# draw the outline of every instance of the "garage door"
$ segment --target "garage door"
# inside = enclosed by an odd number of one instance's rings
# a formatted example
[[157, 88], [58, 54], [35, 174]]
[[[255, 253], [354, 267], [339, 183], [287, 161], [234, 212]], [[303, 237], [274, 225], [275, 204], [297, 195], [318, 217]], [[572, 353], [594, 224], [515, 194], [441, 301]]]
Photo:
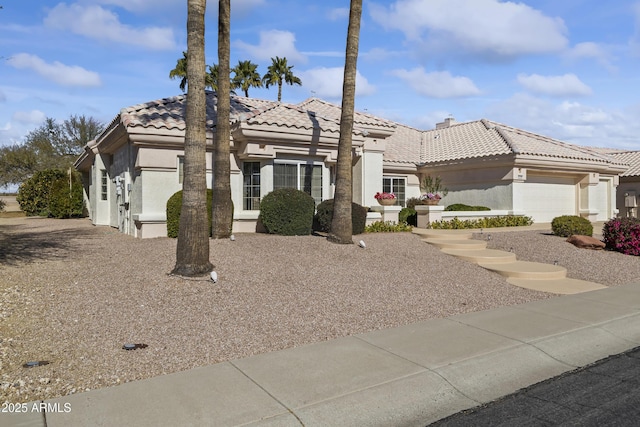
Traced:
[[542, 223], [551, 222], [555, 217], [563, 215], [576, 215], [576, 186], [573, 179], [569, 178], [561, 178], [545, 176], [540, 176], [529, 174], [524, 186], [525, 200], [523, 204], [525, 208], [526, 215], [531, 216], [536, 223]]

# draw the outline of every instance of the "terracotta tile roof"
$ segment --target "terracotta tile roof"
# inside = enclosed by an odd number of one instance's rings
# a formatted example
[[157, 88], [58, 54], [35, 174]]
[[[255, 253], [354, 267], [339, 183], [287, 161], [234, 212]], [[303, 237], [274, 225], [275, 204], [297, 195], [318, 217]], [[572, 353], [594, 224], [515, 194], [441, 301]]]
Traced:
[[[354, 132], [362, 134], [364, 130], [379, 129], [391, 134], [386, 140], [385, 162], [420, 164], [501, 155], [527, 155], [563, 159], [572, 159], [615, 164], [630, 164], [631, 168], [622, 176], [640, 175], [640, 152], [620, 152], [616, 150], [588, 148], [570, 144], [485, 119], [463, 123], [454, 123], [445, 128], [423, 131], [361, 112], [354, 112]], [[319, 129], [326, 132], [339, 133], [341, 107], [316, 98], [311, 98], [295, 105], [244, 97], [231, 96], [231, 121], [244, 121], [249, 125], [272, 125], [280, 127], [312, 130]], [[140, 104], [123, 109], [113, 123], [119, 121], [130, 129], [136, 127], [174, 130], [185, 130], [186, 94]], [[207, 92], [207, 127], [215, 128], [217, 99], [214, 92]]]
[[511, 154], [512, 150], [498, 131], [494, 127], [490, 127], [484, 120], [471, 122], [454, 124], [447, 128], [424, 131], [425, 143], [425, 150], [423, 154], [423, 162], [427, 163], [469, 158], [473, 158], [500, 155]]
[[[172, 129], [185, 130], [186, 100], [187, 94], [139, 104], [120, 110], [120, 120], [127, 127], [137, 127], [161, 129]], [[230, 115], [232, 120], [237, 120], [259, 114], [266, 109], [278, 104], [276, 102], [231, 96], [231, 106]], [[207, 106], [207, 126], [211, 128], [215, 127], [217, 98], [214, 92], [207, 92], [206, 102]]]
[[614, 158], [621, 163], [629, 165], [628, 169], [619, 176], [640, 176], [640, 151], [628, 151], [626, 152], [617, 152], [610, 154]]
[[[294, 128], [311, 130], [315, 129], [335, 133], [339, 133], [340, 127], [338, 121], [319, 116], [303, 109], [296, 105], [284, 104], [277, 103], [245, 119], [248, 124], [263, 124], [289, 128]], [[362, 133], [355, 129], [353, 133]]]
[[612, 162], [612, 157], [581, 147], [488, 120], [484, 120], [462, 123], [457, 123], [445, 128], [425, 131], [425, 149], [422, 159], [426, 163], [501, 155], [530, 155], [544, 157], [574, 159], [606, 163]]
[[[296, 105], [301, 109], [314, 112], [317, 117], [321, 116], [325, 118], [333, 120], [339, 123], [341, 116], [341, 106], [335, 105], [317, 98], [310, 98]], [[356, 111], [354, 113], [354, 127], [360, 126], [368, 128], [369, 127], [375, 127], [392, 129], [396, 127], [397, 124], [388, 120], [377, 117], [370, 114]]]
[[386, 139], [386, 148], [383, 157], [384, 161], [402, 163], [406, 163], [419, 164], [423, 162], [421, 155], [423, 148], [423, 132], [405, 125], [397, 124], [396, 130], [391, 136]]

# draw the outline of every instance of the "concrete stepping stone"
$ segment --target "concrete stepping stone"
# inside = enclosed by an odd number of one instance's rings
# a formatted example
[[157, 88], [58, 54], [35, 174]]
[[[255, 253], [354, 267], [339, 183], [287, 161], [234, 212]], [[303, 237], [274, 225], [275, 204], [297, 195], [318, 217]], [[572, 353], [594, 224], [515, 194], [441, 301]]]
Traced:
[[473, 232], [466, 230], [452, 230], [430, 229], [423, 229], [415, 227], [413, 229], [413, 233], [419, 235], [423, 238], [436, 238], [459, 239], [471, 239], [473, 236]]
[[516, 261], [516, 256], [514, 253], [493, 249], [482, 249], [478, 250], [464, 249], [441, 249], [442, 252], [459, 258], [472, 263], [508, 263]]
[[566, 268], [560, 266], [534, 262], [522, 261], [517, 261], [510, 263], [501, 263], [497, 264], [487, 263], [479, 263], [478, 265], [489, 270], [494, 271], [506, 277], [512, 278], [531, 279], [561, 279], [565, 278], [567, 272]]
[[485, 241], [465, 239], [432, 238], [427, 238], [422, 240], [435, 246], [440, 249], [459, 249], [476, 250], [480, 250], [485, 249], [487, 244]]
[[512, 277], [507, 279], [507, 282], [513, 285], [523, 288], [544, 292], [567, 295], [580, 293], [607, 288], [606, 286], [596, 283], [572, 278], [554, 279], [541, 280], [533, 279], [525, 279]]

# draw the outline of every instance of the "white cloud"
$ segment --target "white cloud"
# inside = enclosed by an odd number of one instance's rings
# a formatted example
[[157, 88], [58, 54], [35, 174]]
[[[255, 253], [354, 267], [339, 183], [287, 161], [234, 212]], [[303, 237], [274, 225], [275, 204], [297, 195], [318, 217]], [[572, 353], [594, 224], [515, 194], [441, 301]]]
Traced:
[[118, 15], [97, 5], [81, 5], [77, 3], [68, 6], [64, 3], [60, 3], [50, 11], [44, 22], [49, 27], [62, 30], [69, 30], [77, 34], [95, 39], [120, 43], [124, 45], [135, 45], [157, 50], [170, 50], [177, 49], [172, 28], [151, 27], [142, 29], [133, 28], [120, 22]]
[[588, 105], [576, 102], [565, 102], [556, 103], [547, 99], [541, 99], [527, 94], [519, 93], [508, 99], [493, 104], [485, 113], [487, 118], [523, 129], [531, 131], [563, 141], [589, 146], [621, 148], [637, 149], [637, 136], [640, 131], [640, 126], [635, 119], [640, 108], [624, 110]]
[[56, 61], [52, 63], [48, 63], [37, 56], [25, 53], [21, 53], [12, 56], [7, 62], [16, 69], [29, 69], [34, 71], [41, 76], [60, 85], [67, 86], [89, 87], [102, 85], [101, 80], [98, 73], [90, 71], [78, 66], [69, 66]]
[[350, 10], [348, 9], [350, 8], [334, 8], [329, 11], [328, 15], [328, 19], [331, 21], [337, 21], [345, 19], [348, 19]]
[[304, 55], [297, 51], [295, 47], [295, 35], [289, 31], [272, 30], [267, 31], [261, 31], [259, 35], [260, 40], [258, 45], [252, 45], [241, 41], [233, 42], [234, 46], [246, 52], [253, 58], [260, 60], [268, 60], [273, 57], [286, 57], [289, 64], [302, 63], [306, 63], [307, 59]]
[[562, 19], [546, 16], [541, 12], [525, 4], [494, 0], [398, 0], [388, 7], [372, 3], [370, 7], [372, 19], [386, 29], [402, 31], [409, 40], [423, 44], [425, 49], [446, 52], [450, 54], [465, 53], [503, 57], [512, 57], [520, 55], [555, 52], [561, 51], [567, 45], [566, 28]]
[[[175, 0], [99, 0], [95, 3], [117, 6], [132, 12], [140, 12], [168, 8], [177, 6]], [[181, 4], [180, 6], [186, 11], [186, 5]]]
[[12, 115], [12, 120], [25, 124], [30, 125], [39, 125], [46, 120], [46, 114], [41, 111], [37, 110], [33, 110], [31, 111], [17, 111]]
[[400, 69], [391, 71], [391, 74], [396, 76], [403, 80], [414, 90], [421, 95], [436, 98], [453, 98], [466, 97], [479, 95], [482, 93], [468, 77], [453, 76], [448, 72], [431, 72], [427, 73], [423, 67], [418, 67], [410, 70]]
[[[321, 67], [308, 70], [301, 73], [300, 77], [304, 84], [304, 87], [315, 93], [314, 96], [321, 98], [329, 98], [334, 99], [342, 97], [342, 87], [344, 71], [343, 67], [326, 68]], [[369, 83], [364, 76], [357, 72], [356, 81], [356, 96], [365, 96], [370, 95], [375, 92], [375, 87]]]
[[557, 97], [572, 96], [584, 96], [592, 94], [591, 88], [585, 84], [574, 74], [567, 74], [560, 76], [544, 76], [536, 74], [527, 75], [525, 74], [519, 74], [517, 77], [518, 82], [529, 91], [535, 94], [540, 94]]
[[592, 42], [577, 43], [573, 48], [568, 50], [565, 56], [569, 60], [592, 59], [608, 70], [611, 71], [615, 71], [616, 67], [612, 63], [613, 57], [603, 45]]

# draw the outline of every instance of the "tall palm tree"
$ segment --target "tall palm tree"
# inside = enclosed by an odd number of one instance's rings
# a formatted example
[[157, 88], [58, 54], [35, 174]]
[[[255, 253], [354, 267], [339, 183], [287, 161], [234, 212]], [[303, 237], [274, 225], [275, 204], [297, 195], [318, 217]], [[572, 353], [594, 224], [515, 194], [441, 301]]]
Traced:
[[231, 81], [231, 85], [233, 89], [241, 89], [244, 93], [245, 97], [249, 97], [248, 92], [249, 88], [253, 87], [257, 88], [262, 87], [262, 82], [261, 77], [257, 70], [258, 65], [253, 63], [249, 60], [244, 61], [239, 61], [237, 65], [232, 70], [235, 74]]
[[268, 68], [267, 73], [263, 76], [262, 81], [266, 88], [269, 88], [271, 85], [278, 84], [278, 95], [277, 100], [281, 102], [282, 88], [284, 82], [290, 85], [302, 85], [301, 79], [294, 75], [292, 71], [293, 66], [288, 66], [286, 57], [280, 58], [277, 55], [275, 58], [271, 58], [272, 63]]
[[335, 243], [346, 244], [352, 244], [352, 227], [351, 210], [353, 194], [352, 187], [352, 160], [351, 160], [356, 80], [357, 62], [359, 42], [360, 24], [362, 9], [362, 0], [351, 0], [346, 49], [340, 129], [336, 175], [333, 216], [328, 240]]
[[207, 79], [209, 84], [208, 87], [209, 87], [214, 91], [218, 92], [218, 83], [219, 67], [216, 63], [211, 66], [207, 66], [208, 71], [207, 75]]
[[209, 234], [206, 193], [206, 120], [205, 67], [205, 26], [204, 22], [206, 0], [188, 0], [187, 41], [187, 75], [189, 82], [186, 101], [183, 196], [176, 253], [176, 265], [171, 273], [183, 276], [199, 276], [209, 273], [213, 268], [209, 258]]
[[[176, 68], [170, 71], [169, 78], [174, 79], [179, 77], [181, 78], [180, 85], [180, 89], [184, 92], [188, 84], [188, 77], [187, 73], [188, 61], [188, 53], [185, 51], [183, 51], [183, 58], [181, 58], [177, 61]], [[208, 66], [209, 72], [205, 76], [205, 88], [209, 88], [216, 91], [217, 85], [217, 65], [214, 65], [213, 68]]]
[[[233, 212], [230, 183], [230, 80], [224, 78], [217, 82], [217, 109], [216, 130], [214, 140], [214, 158], [212, 218], [212, 238], [228, 238], [232, 232]], [[230, 75], [230, 0], [219, 0], [218, 45], [218, 64], [217, 69], [218, 75], [225, 76]]]
[[174, 69], [170, 71], [169, 76], [172, 79], [181, 78], [179, 88], [184, 92], [187, 86], [188, 79], [187, 72], [187, 60], [188, 56], [187, 51], [183, 51], [183, 58], [178, 59], [176, 65]]

